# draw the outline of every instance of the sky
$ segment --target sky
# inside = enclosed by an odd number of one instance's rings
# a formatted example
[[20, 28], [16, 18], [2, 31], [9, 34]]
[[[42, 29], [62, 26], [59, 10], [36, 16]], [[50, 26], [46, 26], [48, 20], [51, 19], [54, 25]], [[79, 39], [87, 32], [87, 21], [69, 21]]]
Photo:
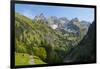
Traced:
[[92, 22], [94, 19], [94, 9], [92, 8], [84, 8], [80, 7], [82, 8], [78, 7], [66, 7], [54, 6], [50, 6], [38, 5], [34, 5], [30, 4], [32, 5], [28, 4], [15, 4], [15, 12], [17, 12], [26, 16], [32, 19], [34, 19], [35, 16], [41, 14], [39, 13], [43, 13], [45, 17], [53, 16], [57, 16], [59, 18], [61, 17], [65, 17], [69, 19], [70, 20], [77, 17], [80, 21], [84, 20], [90, 22]]

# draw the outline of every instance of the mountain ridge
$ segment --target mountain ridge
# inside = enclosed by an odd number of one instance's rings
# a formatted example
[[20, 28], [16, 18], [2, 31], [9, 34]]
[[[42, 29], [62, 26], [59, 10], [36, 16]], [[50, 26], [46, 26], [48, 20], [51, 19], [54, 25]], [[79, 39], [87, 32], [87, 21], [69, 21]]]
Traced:
[[[29, 55], [33, 56], [34, 62], [34, 64], [38, 62], [39, 63], [40, 61], [42, 65], [42, 63], [50, 64], [63, 63], [64, 58], [69, 54], [71, 49], [76, 48], [80, 42], [85, 37], [84, 30], [82, 29], [81, 28], [80, 24], [81, 23], [76, 19], [75, 22], [77, 22], [78, 22], [79, 22], [79, 23], [77, 26], [76, 23], [72, 22], [73, 23], [67, 23], [70, 25], [66, 25], [69, 29], [72, 29], [72, 32], [67, 30], [67, 32], [64, 27], [65, 25], [63, 27], [62, 25], [60, 26], [58, 28], [58, 25], [60, 25], [60, 23], [49, 24], [45, 19], [43, 14], [39, 15], [39, 16], [44, 18], [42, 19], [37, 16], [35, 19], [32, 20], [25, 16], [17, 13], [15, 13], [15, 39], [16, 37], [15, 42], [15, 53], [17, 53], [17, 55], [15, 55], [15, 57], [24, 56], [24, 54], [26, 54], [25, 56]], [[55, 22], [58, 22], [59, 22], [58, 19], [59, 18], [53, 17]], [[66, 23], [67, 19], [65, 18], [60, 19], [63, 20], [61, 21], [62, 23], [64, 19]], [[52, 28], [52, 25], [56, 26], [57, 25], [57, 28]], [[78, 33], [74, 33], [73, 31], [74, 30]], [[15, 60], [17, 61], [17, 57]], [[78, 27], [78, 26], [80, 26], [80, 27]], [[81, 29], [82, 30], [83, 30], [82, 32]], [[28, 60], [27, 62], [29, 62]]]

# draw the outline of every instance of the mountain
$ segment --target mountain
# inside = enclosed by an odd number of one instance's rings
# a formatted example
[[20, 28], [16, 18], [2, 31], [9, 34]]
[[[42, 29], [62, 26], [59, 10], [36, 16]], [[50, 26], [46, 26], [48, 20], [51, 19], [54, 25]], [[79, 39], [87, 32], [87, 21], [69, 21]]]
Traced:
[[79, 35], [81, 39], [85, 36], [88, 30], [88, 28], [90, 24], [91, 23], [89, 23], [85, 21], [79, 21], [79, 19], [77, 18], [75, 18], [73, 19], [69, 22], [65, 28], [66, 31], [71, 32], [72, 32]]
[[41, 14], [35, 16], [34, 19], [34, 21], [42, 21], [46, 22], [46, 18], [43, 13], [39, 13]]
[[59, 22], [57, 17], [55, 16], [50, 16], [49, 18], [48, 16], [47, 22], [48, 20], [48, 24], [58, 24]]
[[78, 45], [79, 46], [74, 47], [69, 54], [69, 56], [68, 54], [64, 61], [65, 62], [77, 62], [81, 63], [86, 62], [95, 62], [96, 60], [96, 53], [95, 55], [96, 51], [96, 46], [95, 48], [96, 42], [95, 43], [96, 38], [95, 35], [96, 37], [96, 30], [95, 32], [96, 28], [96, 24], [94, 21], [90, 26], [88, 31], [86, 35], [85, 36]]
[[65, 28], [65, 30], [69, 32], [78, 33], [79, 32], [79, 28], [75, 23], [74, 25], [75, 22], [78, 23], [80, 23], [75, 21], [76, 19], [74, 20], [73, 18], [67, 25]]
[[[31, 57], [27, 57], [28, 55], [33, 57], [34, 61], [34, 64], [44, 64], [44, 63], [48, 64], [63, 63], [64, 58], [70, 53], [72, 49], [76, 52], [75, 55], [78, 52], [76, 51], [78, 47], [82, 47], [80, 46], [86, 44], [87, 40], [89, 39], [86, 39], [84, 44], [80, 43], [80, 45], [78, 45], [81, 40], [83, 40], [84, 39], [79, 38], [82, 37], [80, 36], [85, 37], [80, 34], [80, 33], [84, 31], [85, 30], [81, 31], [81, 23], [77, 18], [70, 20], [66, 19], [68, 18], [63, 17], [59, 18], [55, 16], [50, 16], [52, 17], [47, 18], [42, 14], [40, 14], [34, 17], [34, 19], [32, 20], [29, 18], [21, 14], [17, 13], [15, 13], [15, 57], [17, 62], [14, 63], [20, 64], [19, 63], [18, 61], [22, 62], [20, 63], [23, 64], [25, 63], [23, 63], [24, 59], [23, 58], [24, 56], [25, 58], [25, 62], [27, 59], [27, 62], [24, 64], [29, 64], [30, 63], [27, 63], [29, 59]], [[89, 32], [93, 34], [91, 31]], [[90, 34], [88, 37], [91, 36]], [[74, 55], [70, 55], [73, 56], [74, 58]], [[87, 45], [85, 46], [89, 47]], [[73, 49], [74, 47], [75, 49], [75, 50]], [[79, 55], [81, 53], [80, 51]], [[20, 58], [20, 60], [19, 60], [19, 56]], [[64, 29], [67, 28], [66, 30]], [[70, 30], [72, 31], [67, 31]], [[21, 59], [22, 59], [23, 59], [22, 61]]]
[[[18, 54], [26, 54], [30, 55], [34, 57], [36, 56], [36, 57], [40, 58], [38, 59], [43, 61], [43, 62], [52, 64], [53, 63], [58, 63], [62, 62], [63, 59], [70, 49], [71, 48], [70, 41], [68, 41], [67, 36], [61, 35], [63, 34], [59, 31], [57, 31], [53, 29], [46, 23], [42, 20], [32, 20], [25, 16], [18, 13], [16, 13], [15, 16], [15, 52], [16, 54], [17, 52], [16, 57], [18, 56]], [[19, 55], [20, 56], [21, 60], [22, 59], [24, 58], [21, 58], [22, 56]], [[18, 59], [18, 58], [16, 58], [16, 62]], [[35, 59], [37, 58], [33, 58]]]
[[[41, 20], [48, 24], [48, 27], [49, 25], [52, 29], [56, 29], [59, 30], [63, 29], [67, 32], [72, 32], [73, 33], [82, 35], [82, 37], [87, 33], [89, 25], [90, 25], [90, 23], [86, 21], [79, 21], [79, 19], [78, 18], [74, 18], [71, 20], [69, 20], [65, 17], [61, 17], [59, 18], [55, 16], [51, 16], [47, 18], [46, 19], [44, 15], [43, 14], [43, 13], [40, 14], [35, 16], [34, 20], [36, 21]], [[82, 31], [82, 32], [81, 33], [81, 31]]]
[[49, 26], [54, 29], [56, 29], [58, 26], [58, 22], [59, 24], [58, 18], [55, 16], [51, 16], [47, 18], [47, 20], [48, 26]]
[[[55, 16], [51, 16], [47, 18], [45, 18], [45, 17], [42, 12], [40, 15], [36, 15], [33, 21], [43, 21], [45, 23], [50, 27], [55, 30], [63, 33], [63, 35], [69, 35], [69, 32], [72, 36], [72, 33], [75, 39], [76, 37], [77, 42], [74, 41], [72, 40], [74, 39], [68, 38], [69, 40], [72, 39], [70, 40], [74, 42], [70, 43], [73, 44], [74, 47], [82, 38], [83, 40], [83, 38], [86, 34], [88, 30], [88, 28], [90, 24], [89, 22], [85, 21], [81, 21], [77, 18], [73, 18], [72, 20], [69, 20], [65, 17], [61, 17], [59, 18]], [[69, 37], [71, 36], [66, 36]]]
[[57, 20], [59, 20], [58, 27], [58, 28], [63, 29], [64, 29], [65, 25], [69, 23], [69, 21], [66, 17], [62, 17]]
[[81, 24], [85, 26], [88, 26], [89, 27], [91, 23], [86, 21], [81, 21]]
[[66, 22], [66, 24], [70, 22], [69, 21], [66, 17], [60, 17], [59, 19], [61, 24], [65, 24]]

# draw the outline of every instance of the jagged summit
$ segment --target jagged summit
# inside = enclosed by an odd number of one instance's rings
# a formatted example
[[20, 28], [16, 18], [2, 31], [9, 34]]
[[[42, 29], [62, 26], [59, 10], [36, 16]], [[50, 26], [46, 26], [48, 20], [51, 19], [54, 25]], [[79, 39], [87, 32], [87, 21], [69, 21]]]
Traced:
[[68, 32], [76, 33], [80, 34], [82, 30], [83, 33], [84, 31], [84, 34], [82, 33], [84, 36], [85, 34], [88, 30], [88, 28], [90, 24], [91, 23], [89, 23], [86, 21], [81, 21], [76, 17], [70, 20], [69, 21], [66, 17], [62, 17], [58, 18], [57, 16], [53, 16], [45, 17], [46, 16], [42, 13], [40, 13], [40, 14], [35, 16], [34, 19], [34, 21], [42, 20], [44, 23], [48, 23], [46, 24], [53, 29], [61, 30], [62, 29]]
[[75, 23], [76, 21], [76, 23], [80, 22], [78, 18], [72, 18], [74, 19], [70, 20], [70, 23]]
[[46, 19], [46, 18], [43, 13], [39, 13], [41, 14], [35, 16], [34, 19], [34, 20], [38, 21], [39, 20], [45, 21]]

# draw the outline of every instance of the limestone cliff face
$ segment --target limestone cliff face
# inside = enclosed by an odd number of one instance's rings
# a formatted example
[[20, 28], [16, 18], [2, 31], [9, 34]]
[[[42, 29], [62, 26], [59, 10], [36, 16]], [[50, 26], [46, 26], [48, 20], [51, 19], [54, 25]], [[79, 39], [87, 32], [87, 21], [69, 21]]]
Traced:
[[65, 59], [65, 61], [66, 63], [68, 59], [68, 63], [70, 59], [70, 62], [95, 62], [96, 60], [96, 24], [94, 21], [90, 26], [88, 31], [84, 38], [83, 39], [78, 45], [78, 46], [75, 47], [69, 54]]

